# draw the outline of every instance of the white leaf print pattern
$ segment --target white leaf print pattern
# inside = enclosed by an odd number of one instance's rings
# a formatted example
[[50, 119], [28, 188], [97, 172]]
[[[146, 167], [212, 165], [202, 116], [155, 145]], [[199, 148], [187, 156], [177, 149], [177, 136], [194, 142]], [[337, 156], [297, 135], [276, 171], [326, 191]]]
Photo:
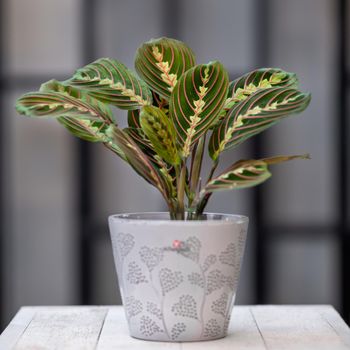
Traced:
[[174, 324], [174, 325], [171, 331], [171, 338], [172, 340], [176, 340], [182, 333], [186, 331], [186, 325], [182, 322], [181, 322]]
[[130, 252], [134, 246], [135, 243], [134, 238], [131, 234], [118, 233], [117, 238], [117, 246], [118, 252], [122, 258], [125, 258]]
[[140, 320], [140, 331], [143, 335], [147, 336], [151, 336], [155, 333], [163, 333], [163, 331], [156, 323], [156, 322], [149, 317], [147, 316], [142, 316]]
[[145, 275], [142, 272], [142, 270], [140, 266], [134, 261], [128, 264], [128, 268], [127, 279], [131, 284], [137, 284], [144, 283], [148, 282]]
[[179, 299], [179, 301], [173, 305], [171, 309], [175, 316], [190, 317], [188, 318], [198, 319], [197, 308], [197, 303], [194, 297], [190, 295], [182, 295]]
[[142, 246], [139, 253], [142, 261], [147, 267], [148, 268], [151, 273], [155, 267], [162, 261], [163, 257], [163, 250], [159, 248], [150, 248], [146, 246]]
[[222, 264], [226, 264], [233, 267], [235, 266], [237, 258], [236, 247], [234, 243], [230, 243], [224, 251], [220, 253], [219, 259]]
[[182, 273], [179, 271], [173, 271], [167, 268], [163, 268], [159, 271], [160, 285], [161, 283], [162, 293], [164, 295], [177, 287], [181, 282], [182, 284], [183, 278]]
[[141, 301], [137, 300], [134, 296], [129, 296], [131, 297], [126, 297], [125, 302], [125, 308], [127, 315], [127, 316], [129, 319], [137, 315], [143, 311], [143, 309]]

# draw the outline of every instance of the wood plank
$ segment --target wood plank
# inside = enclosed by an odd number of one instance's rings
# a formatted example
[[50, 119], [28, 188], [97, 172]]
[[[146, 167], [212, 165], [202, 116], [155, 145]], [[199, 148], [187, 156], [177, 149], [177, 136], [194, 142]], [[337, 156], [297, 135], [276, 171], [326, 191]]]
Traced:
[[0, 350], [6, 350], [13, 349], [13, 348], [28, 326], [32, 320], [35, 314], [35, 308], [29, 307], [22, 307], [15, 316], [7, 327], [3, 332], [0, 337]]
[[222, 350], [235, 349], [250, 349], [259, 350], [263, 349], [300, 350], [305, 349], [330, 350], [350, 349], [350, 331], [346, 324], [332, 307], [328, 306], [238, 306], [234, 307], [228, 336], [222, 339], [204, 342], [182, 343], [153, 342], [134, 339], [129, 336], [124, 311], [121, 306], [103, 307], [26, 307], [21, 309], [0, 337], [0, 350], [55, 349], [95, 349], [104, 350], [118, 348], [133, 350], [157, 348], [162, 349], [180, 349], [187, 350], [218, 349]]
[[337, 311], [331, 306], [327, 305], [319, 308], [320, 313], [339, 336], [347, 346], [349, 346], [350, 349], [350, 332], [349, 328], [345, 322], [341, 317]]
[[258, 327], [263, 337], [267, 348], [272, 350], [276, 349], [281, 350], [310, 350], [314, 349], [321, 350], [343, 350], [349, 348], [339, 336], [335, 330], [325, 319], [319, 311], [328, 309], [320, 306], [316, 307], [308, 306], [258, 306], [250, 308]]
[[131, 350], [150, 349], [174, 349], [181, 350], [181, 344], [177, 343], [157, 342], [140, 340], [130, 337], [127, 326], [125, 315], [122, 306], [117, 306], [113, 307], [110, 307], [102, 329], [97, 349], [102, 350], [119, 349], [119, 348]]
[[39, 307], [30, 323], [23, 334], [18, 341], [14, 348], [15, 350], [42, 349], [95, 349], [103, 323], [107, 314], [108, 308], [104, 307]]
[[232, 315], [227, 337], [216, 340], [204, 342], [182, 343], [182, 349], [187, 350], [203, 349], [207, 350], [230, 350], [234, 349], [245, 350], [260, 350], [267, 349], [257, 327], [254, 319], [250, 311], [250, 306], [234, 306]]
[[249, 307], [235, 307], [233, 317], [229, 330], [229, 335], [225, 338], [217, 340], [205, 342], [181, 343], [172, 343], [160, 342], [144, 341], [132, 338], [129, 336], [124, 314], [122, 307], [112, 307], [110, 308], [103, 327], [97, 349], [100, 350], [108, 350], [114, 348], [121, 348], [130, 350], [149, 349], [177, 349], [190, 350], [201, 349], [216, 350], [219, 348], [222, 350], [231, 350], [232, 348], [244, 350], [246, 349], [253, 350], [261, 350], [266, 349], [262, 338], [256, 326], [254, 319], [251, 314]]

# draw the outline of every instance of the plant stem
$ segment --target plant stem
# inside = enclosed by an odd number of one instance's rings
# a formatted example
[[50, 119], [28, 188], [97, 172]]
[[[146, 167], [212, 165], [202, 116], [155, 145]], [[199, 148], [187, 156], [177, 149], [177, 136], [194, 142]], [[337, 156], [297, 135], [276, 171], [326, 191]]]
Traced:
[[178, 167], [176, 168], [177, 188], [177, 197], [178, 201], [177, 205], [176, 218], [178, 220], [184, 220], [185, 216], [185, 211], [184, 200], [185, 194], [186, 174], [186, 163], [182, 162], [180, 170]]
[[217, 158], [213, 163], [212, 167], [207, 180], [207, 183], [211, 180], [213, 176], [215, 171], [217, 168], [219, 162], [219, 158]]
[[189, 195], [190, 193], [188, 206], [190, 207], [194, 199], [197, 190], [200, 177], [201, 169], [202, 165], [206, 134], [204, 134], [199, 140], [195, 148], [193, 149], [192, 156], [191, 170], [190, 177], [190, 190]]
[[[204, 197], [200, 200], [198, 198], [198, 202], [196, 205], [195, 214], [194, 218], [195, 217], [197, 220], [199, 216], [202, 215], [205, 208], [207, 204], [210, 197], [211, 197], [212, 193], [208, 193], [204, 195]], [[207, 183], [211, 180], [217, 168], [219, 161], [219, 159], [216, 159], [213, 164], [207, 180]], [[199, 196], [199, 192], [197, 195], [197, 197]]]
[[176, 208], [173, 202], [174, 201], [169, 202], [171, 201], [167, 202], [168, 204], [168, 209], [170, 216], [170, 220], [176, 220]]
[[212, 193], [208, 193], [203, 197], [199, 203], [196, 208], [196, 218], [197, 218], [201, 215], [202, 215], [205, 208], [207, 204], [210, 197], [211, 197]]

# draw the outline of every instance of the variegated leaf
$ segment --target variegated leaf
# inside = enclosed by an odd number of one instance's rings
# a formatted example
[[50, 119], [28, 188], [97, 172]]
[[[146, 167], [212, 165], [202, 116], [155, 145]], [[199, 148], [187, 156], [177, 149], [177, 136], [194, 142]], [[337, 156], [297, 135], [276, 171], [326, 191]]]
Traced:
[[142, 129], [130, 128], [124, 128], [123, 131], [126, 132], [148, 158], [156, 168], [160, 172], [161, 172], [165, 179], [168, 185], [169, 191], [174, 197], [176, 194], [176, 188], [174, 185], [176, 176], [174, 168], [170, 166], [160, 157], [158, 155], [153, 147], [152, 143], [147, 138]]
[[113, 131], [116, 127], [111, 110], [108, 106], [82, 91], [70, 86], [66, 86], [54, 80], [51, 80], [41, 86], [40, 91], [27, 94], [18, 99], [16, 107], [19, 112], [28, 116], [43, 117], [45, 116], [54, 117], [69, 131], [74, 135], [87, 141], [104, 143], [111, 150], [125, 160], [125, 156], [123, 153], [113, 141], [112, 135]]
[[113, 136], [113, 130], [117, 127], [113, 124], [107, 125], [103, 122], [99, 121], [65, 117], [58, 117], [57, 120], [62, 125], [70, 132], [75, 136], [87, 141], [94, 142], [99, 142], [103, 143], [106, 147], [126, 161], [126, 157], [120, 148], [114, 143]]
[[172, 190], [169, 185], [168, 181], [164, 175], [155, 167], [147, 156], [142, 151], [128, 134], [122, 130], [118, 129], [114, 129], [114, 142], [122, 151], [125, 155], [127, 160], [131, 166], [135, 169], [135, 171], [147, 181], [158, 189], [166, 200], [168, 202], [172, 194]]
[[135, 59], [135, 68], [140, 77], [157, 93], [168, 100], [174, 87], [181, 76], [183, 74], [195, 64], [195, 60], [194, 55], [191, 49], [183, 43], [177, 40], [163, 37], [164, 38], [154, 39], [144, 43], [141, 47], [138, 48]]
[[81, 89], [87, 90], [89, 94], [100, 100], [114, 105], [122, 109], [130, 110], [139, 108], [143, 106], [152, 104], [152, 94], [147, 85], [122, 63], [116, 60], [106, 58], [102, 58], [76, 71], [72, 78], [64, 83], [75, 86]]
[[73, 134], [78, 137], [87, 141], [94, 142], [108, 142], [111, 138], [107, 135], [110, 134], [111, 127], [114, 127], [114, 125], [106, 125], [104, 122], [100, 121], [91, 120], [74, 118], [66, 117], [58, 117], [57, 120], [68, 130]]
[[207, 185], [202, 189], [201, 194], [224, 190], [245, 188], [255, 186], [267, 180], [271, 175], [271, 174], [268, 170], [267, 164], [261, 161], [255, 161], [246, 163], [236, 164], [229, 168], [224, 171], [224, 172], [207, 183]]
[[214, 129], [209, 142], [209, 153], [212, 159], [216, 160], [221, 152], [227, 149], [238, 145], [250, 137], [257, 134], [273, 125], [288, 115], [302, 112], [308, 105], [311, 98], [310, 94], [301, 92], [295, 89], [287, 87], [288, 88], [272, 88], [258, 91], [233, 107], [228, 113], [224, 120], [217, 125]]
[[284, 162], [296, 159], [311, 159], [310, 155], [308, 154], [305, 154], [303, 155], [282, 156], [278, 156], [266, 158], [260, 160], [267, 164], [270, 165], [278, 164]]
[[162, 97], [158, 94], [152, 90], [153, 101], [153, 105], [163, 110], [168, 110], [168, 107], [169, 103], [168, 99], [166, 99]]
[[152, 144], [148, 138], [147, 137], [142, 129], [133, 128], [127, 127], [129, 128], [124, 128], [123, 131], [128, 134], [128, 135], [136, 144], [142, 151], [150, 160], [153, 164], [155, 166], [160, 169], [167, 169], [169, 173], [172, 172], [172, 167], [167, 164], [156, 152]]
[[99, 121], [103, 120], [108, 124], [114, 122], [112, 113], [109, 107], [84, 92], [72, 87], [63, 85], [55, 80], [52, 80], [42, 85], [39, 92], [32, 92], [25, 94], [16, 101], [16, 110], [21, 114], [34, 117], [52, 117], [56, 118], [61, 116], [73, 118], [78, 118], [82, 119]]
[[127, 115], [128, 119], [128, 127], [135, 128], [141, 128], [140, 119], [140, 110], [129, 110]]
[[140, 120], [142, 129], [153, 146], [154, 149], [158, 155], [168, 163], [172, 165], [176, 165], [180, 163], [179, 153], [176, 146], [176, 133], [173, 122], [167, 117], [163, 111], [156, 107], [152, 106], [147, 106], [142, 109], [140, 115]]
[[267, 180], [271, 175], [268, 168], [268, 165], [276, 164], [296, 159], [308, 159], [310, 158], [308, 154], [304, 155], [280, 156], [262, 159], [260, 160], [241, 160], [235, 163], [219, 175], [208, 182], [201, 192], [202, 197], [208, 193], [224, 190], [235, 189], [240, 189], [255, 186]]
[[217, 117], [226, 99], [228, 84], [228, 75], [225, 69], [221, 63], [215, 61], [208, 64], [197, 65], [186, 72], [180, 79], [175, 87], [171, 97], [169, 110], [171, 118], [173, 119], [176, 129], [179, 143], [182, 148], [183, 156], [187, 158], [190, 153], [192, 145], [205, 133]]
[[138, 128], [127, 127], [122, 130], [129, 135], [132, 139], [140, 148], [145, 154], [153, 157], [156, 153], [149, 139], [148, 140], [142, 129]]
[[226, 112], [236, 104], [240, 102], [259, 90], [275, 87], [286, 87], [297, 88], [298, 81], [295, 73], [290, 73], [277, 68], [262, 68], [250, 72], [229, 83], [228, 94], [223, 108]]

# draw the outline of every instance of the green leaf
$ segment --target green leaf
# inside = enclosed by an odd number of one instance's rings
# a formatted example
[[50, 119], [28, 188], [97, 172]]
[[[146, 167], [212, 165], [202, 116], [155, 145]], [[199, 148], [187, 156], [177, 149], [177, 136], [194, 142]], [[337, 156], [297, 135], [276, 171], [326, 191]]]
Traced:
[[25, 94], [16, 101], [16, 108], [19, 113], [27, 116], [36, 117], [64, 117], [85, 119], [86, 120], [103, 121], [108, 124], [114, 122], [112, 113], [109, 107], [85, 93], [73, 87], [65, 86], [54, 80], [51, 80], [41, 86], [40, 92], [32, 92]]
[[156, 155], [156, 153], [151, 142], [150, 141], [146, 136], [142, 129], [141, 129], [129, 127], [128, 128], [124, 128], [123, 131], [128, 134], [128, 136], [132, 138], [132, 139], [144, 153], [148, 156], [152, 158]]
[[54, 80], [51, 80], [41, 86], [40, 91], [26, 94], [17, 100], [16, 108], [19, 113], [29, 116], [40, 117], [53, 117], [70, 132], [75, 136], [90, 142], [101, 142], [119, 156], [125, 160], [125, 156], [123, 153], [113, 141], [112, 135], [113, 131], [116, 127], [111, 110], [108, 106], [80, 90], [70, 86], [66, 86]]
[[58, 117], [57, 120], [61, 124], [68, 130], [73, 134], [78, 137], [87, 141], [94, 142], [107, 142], [111, 139], [107, 135], [109, 134], [111, 125], [107, 125], [101, 121], [73, 118], [65, 117]]
[[245, 99], [236, 105], [230, 110], [225, 118], [214, 129], [209, 142], [209, 153], [212, 159], [216, 160], [221, 152], [225, 150], [236, 146], [240, 144], [250, 137], [259, 133], [275, 124], [288, 115], [302, 112], [308, 105], [311, 98], [310, 94], [301, 92], [295, 89], [287, 87], [288, 88], [271, 88], [264, 90], [260, 90]]
[[310, 155], [308, 154], [305, 154], [303, 155], [282, 156], [277, 156], [268, 158], [264, 158], [260, 160], [269, 165], [273, 165], [288, 161], [298, 159], [307, 159], [307, 160], [311, 159]]
[[122, 151], [125, 155], [127, 160], [131, 166], [135, 169], [135, 171], [147, 181], [158, 189], [169, 204], [170, 199], [172, 195], [172, 189], [169, 185], [167, 178], [155, 167], [147, 156], [142, 151], [138, 146], [128, 134], [122, 130], [116, 128], [114, 131], [114, 142]]
[[144, 43], [141, 47], [138, 48], [135, 59], [135, 68], [140, 77], [156, 92], [161, 96], [169, 100], [171, 93], [177, 82], [183, 74], [195, 64], [195, 58], [191, 49], [182, 42], [177, 40], [163, 37], [164, 38], [154, 39]]
[[235, 164], [229, 168], [224, 171], [224, 172], [207, 183], [205, 187], [202, 189], [201, 194], [202, 195], [213, 192], [234, 189], [240, 189], [255, 186], [267, 180], [271, 175], [271, 174], [268, 170], [267, 164], [261, 161], [248, 161], [245, 163], [241, 161], [241, 162]]
[[123, 64], [119, 61], [107, 58], [102, 58], [76, 71], [72, 78], [64, 83], [75, 86], [81, 89], [87, 90], [89, 94], [100, 100], [111, 104], [123, 109], [131, 110], [139, 108], [143, 106], [152, 104], [152, 94], [146, 84], [136, 76], [134, 72], [130, 70]]
[[162, 158], [158, 156], [151, 143], [144, 133], [142, 129], [130, 128], [124, 128], [123, 131], [128, 134], [128, 135], [137, 145], [148, 158], [152, 163], [164, 177], [168, 185], [169, 191], [172, 195], [172, 197], [176, 197], [176, 188], [174, 185], [176, 176], [174, 167], [168, 165]]
[[128, 126], [132, 128], [141, 128], [140, 119], [140, 110], [129, 110], [127, 115], [128, 119]]
[[229, 85], [227, 98], [223, 109], [227, 111], [233, 107], [236, 104], [240, 102], [259, 90], [275, 87], [284, 87], [297, 88], [298, 81], [296, 75], [297, 74], [287, 72], [277, 68], [261, 68], [248, 73], [229, 83]]
[[228, 84], [228, 74], [221, 63], [215, 61], [208, 64], [197, 65], [186, 72], [180, 79], [175, 87], [171, 97], [169, 110], [170, 115], [174, 122], [179, 142], [182, 148], [183, 156], [186, 157], [190, 154], [191, 148], [196, 141], [205, 133], [217, 117], [226, 99]]
[[241, 160], [235, 163], [219, 175], [208, 182], [202, 190], [200, 195], [203, 197], [209, 193], [218, 191], [234, 189], [241, 189], [255, 186], [267, 180], [271, 175], [268, 168], [268, 165], [276, 164], [296, 159], [310, 159], [309, 154], [303, 155], [280, 156], [258, 160]]
[[154, 149], [158, 155], [168, 163], [172, 165], [176, 165], [180, 163], [180, 159], [178, 151], [176, 145], [176, 133], [173, 122], [167, 117], [163, 111], [156, 107], [152, 106], [147, 106], [142, 109], [140, 115], [140, 120], [142, 129], [153, 146]]
[[57, 121], [67, 129], [71, 133], [75, 136], [84, 140], [92, 142], [98, 142], [102, 143], [114, 153], [126, 161], [125, 155], [114, 142], [112, 135], [114, 130], [117, 127], [113, 124], [107, 125], [103, 122], [99, 121], [83, 119], [64, 117], [58, 117]]
[[163, 97], [162, 97], [154, 91], [152, 90], [153, 101], [153, 105], [163, 110], [168, 110], [169, 106], [169, 101]]

